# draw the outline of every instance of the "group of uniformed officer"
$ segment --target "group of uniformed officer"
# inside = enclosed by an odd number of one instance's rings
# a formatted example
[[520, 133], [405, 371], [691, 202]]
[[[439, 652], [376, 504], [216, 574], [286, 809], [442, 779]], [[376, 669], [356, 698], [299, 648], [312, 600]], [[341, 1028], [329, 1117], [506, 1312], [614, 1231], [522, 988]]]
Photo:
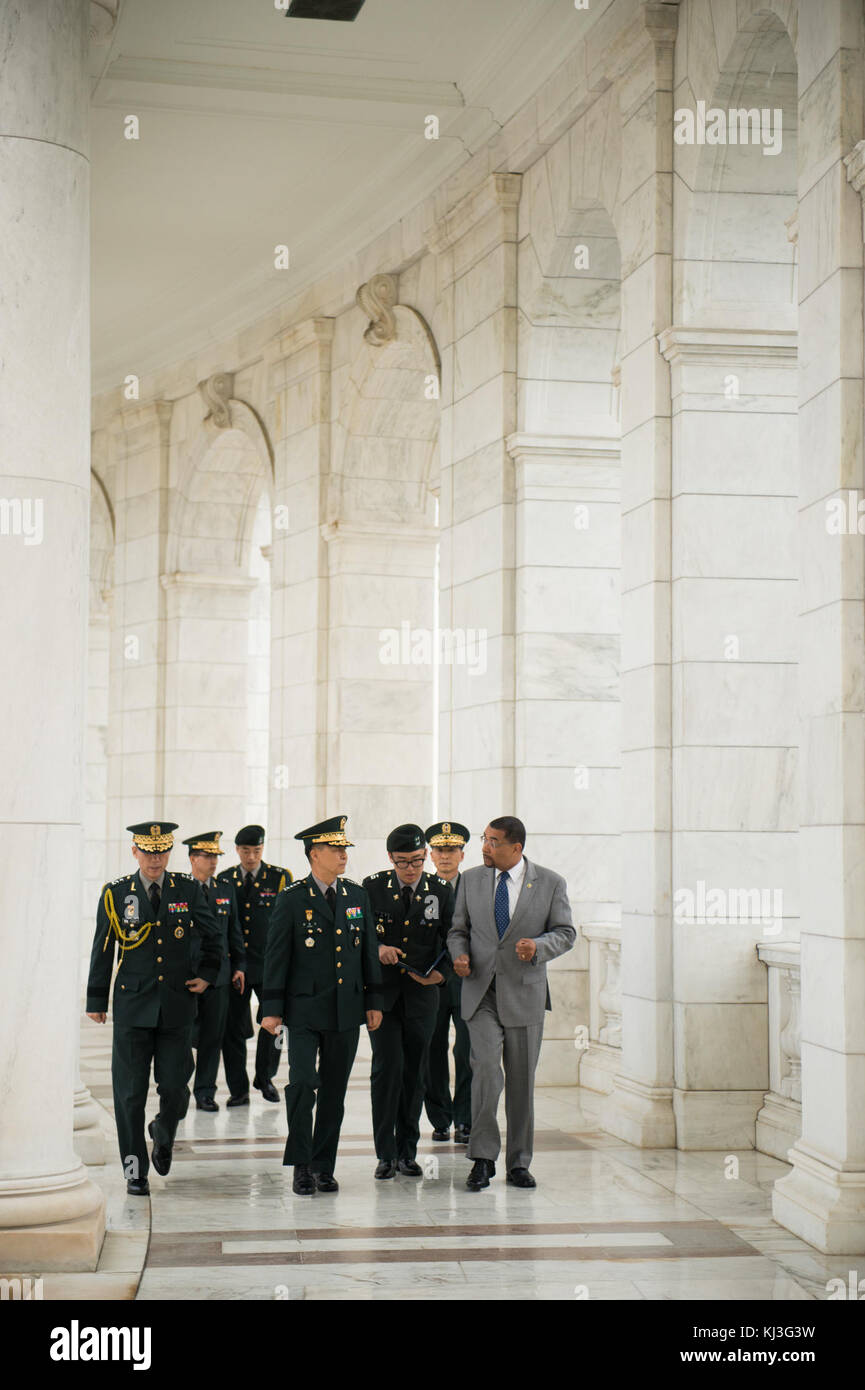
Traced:
[[[86, 1003], [89, 1017], [105, 1022], [115, 957], [119, 956], [113, 999], [112, 1078], [119, 1145], [130, 1194], [149, 1193], [144, 1117], [151, 1063], [161, 1105], [150, 1127], [153, 1166], [162, 1176], [170, 1170], [176, 1126], [187, 1110], [191, 1078], [198, 1110], [213, 1111], [220, 1049], [232, 1107], [250, 1103], [245, 1044], [253, 1034], [249, 1004], [255, 992], [260, 1026], [253, 1083], [266, 1100], [279, 1101], [274, 1082], [282, 1042], [288, 1040], [289, 1080], [285, 1092], [289, 1131], [283, 1163], [293, 1166], [293, 1190], [300, 1195], [339, 1190], [334, 1171], [347, 1085], [364, 1021], [372, 1041], [371, 1095], [378, 1179], [421, 1175], [416, 1153], [424, 1094], [435, 1141], [447, 1141], [452, 1120], [455, 1143], [467, 1143], [471, 1120], [467, 1030], [459, 1015], [459, 986], [445, 946], [468, 829], [454, 822], [439, 822], [425, 832], [415, 824], [399, 825], [386, 839], [391, 868], [365, 878], [361, 886], [344, 875], [347, 859], [346, 816], [337, 816], [299, 832], [311, 872], [296, 882], [289, 871], [263, 862], [264, 827], [244, 826], [234, 839], [240, 864], [217, 874], [221, 831], [209, 831], [182, 841], [189, 850], [190, 874], [167, 871], [176, 823], [156, 822], [130, 826], [138, 869], [104, 886], [100, 894]], [[447, 1055], [450, 1017], [455, 1019], [456, 1088], [451, 1102]], [[439, 874], [424, 871], [427, 843]]]

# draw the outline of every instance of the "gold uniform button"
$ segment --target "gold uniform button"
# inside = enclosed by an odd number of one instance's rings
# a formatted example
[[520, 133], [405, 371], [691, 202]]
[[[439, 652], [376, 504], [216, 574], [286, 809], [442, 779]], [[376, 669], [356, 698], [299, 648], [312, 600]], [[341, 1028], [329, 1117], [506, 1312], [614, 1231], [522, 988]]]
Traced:
[[157, 963], [162, 963], [163, 959], [162, 957], [157, 957]]
[[163, 981], [164, 976], [160, 975], [159, 974], [158, 979], [160, 982]]
[[342, 978], [340, 977], [338, 981], [340, 984], [343, 982]]
[[405, 935], [403, 938], [404, 943], [407, 942], [408, 939]]
[[341, 951], [341, 946], [337, 946], [336, 949], [337, 953]]
[[336, 933], [337, 935], [341, 935], [342, 933], [342, 929], [336, 929]]
[[409, 919], [405, 919], [404, 922], [404, 926], [408, 926], [409, 924]]
[[157, 944], [161, 945], [162, 944], [162, 939], [160, 938], [161, 939], [157, 939]]

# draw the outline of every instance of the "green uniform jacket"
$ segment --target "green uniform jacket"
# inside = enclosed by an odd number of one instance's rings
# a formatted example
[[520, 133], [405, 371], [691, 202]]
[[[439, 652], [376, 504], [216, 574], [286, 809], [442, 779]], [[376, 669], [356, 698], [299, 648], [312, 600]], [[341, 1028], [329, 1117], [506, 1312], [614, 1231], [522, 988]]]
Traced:
[[278, 897], [273, 912], [266, 953], [261, 1001], [262, 1015], [281, 1017], [288, 1027], [303, 1027], [315, 1030], [342, 1030], [363, 1025], [367, 1010], [381, 1010], [381, 976], [374, 923], [367, 894], [361, 886], [347, 878], [339, 878], [333, 885], [336, 891], [335, 913], [331, 909], [310, 875], [289, 885]]
[[230, 883], [235, 891], [246, 956], [246, 972], [251, 982], [256, 982], [262, 979], [267, 941], [273, 907], [280, 889], [292, 882], [293, 876], [289, 870], [265, 863], [262, 859], [259, 872], [253, 883], [249, 904], [245, 900], [243, 885], [245, 872], [240, 865], [221, 871], [216, 878], [219, 883]]
[[[405, 952], [408, 960], [419, 967], [426, 968], [445, 947], [447, 935], [452, 923], [455, 898], [450, 884], [436, 875], [424, 873], [414, 888], [410, 911], [406, 915], [401, 897], [403, 887], [393, 870], [383, 870], [364, 879], [363, 886], [368, 892], [373, 913], [378, 945], [394, 946]], [[437, 987], [422, 985], [399, 966], [382, 965], [384, 1012], [389, 1011], [402, 994], [407, 1017], [422, 1015], [428, 1009], [438, 1009], [439, 997]], [[450, 958], [447, 953], [435, 968], [447, 979], [453, 973]]]
[[[215, 987], [229, 984], [234, 971], [246, 971], [246, 955], [244, 949], [236, 897], [232, 883], [214, 880], [206, 895], [209, 904], [217, 920], [223, 954], [218, 976], [213, 982]], [[193, 963], [200, 959], [201, 939], [198, 930], [193, 930]]]
[[[194, 1022], [197, 997], [186, 988], [185, 982], [197, 976], [213, 984], [218, 976], [222, 959], [221, 932], [214, 913], [206, 901], [200, 885], [190, 875], [166, 870], [158, 915], [141, 944], [121, 952], [109, 918], [106, 897], [110, 890], [116, 915], [125, 934], [144, 929], [152, 919], [152, 907], [137, 870], [103, 886], [99, 900], [87, 992], [86, 1013], [107, 1012], [115, 954], [121, 957], [114, 983], [113, 1014], [115, 1024], [154, 1028], [160, 1020], [168, 1029]], [[195, 964], [194, 928], [200, 939], [199, 959]]]

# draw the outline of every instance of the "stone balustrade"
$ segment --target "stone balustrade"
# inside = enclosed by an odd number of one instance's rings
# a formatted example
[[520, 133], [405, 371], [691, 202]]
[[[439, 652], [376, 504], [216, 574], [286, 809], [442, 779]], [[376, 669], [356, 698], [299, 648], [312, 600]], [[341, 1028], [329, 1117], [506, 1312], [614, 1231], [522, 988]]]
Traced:
[[798, 942], [759, 943], [756, 948], [759, 959], [768, 967], [769, 1088], [756, 1121], [756, 1149], [786, 1161], [788, 1148], [800, 1137], [802, 1124], [800, 1037], [800, 947]]

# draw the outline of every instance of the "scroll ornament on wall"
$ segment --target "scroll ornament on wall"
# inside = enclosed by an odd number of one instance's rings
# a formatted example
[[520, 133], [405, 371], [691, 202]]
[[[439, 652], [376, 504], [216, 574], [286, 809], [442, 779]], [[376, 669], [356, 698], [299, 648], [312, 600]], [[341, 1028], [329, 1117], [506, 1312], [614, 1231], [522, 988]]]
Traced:
[[209, 408], [203, 419], [210, 419], [218, 429], [231, 428], [230, 400], [232, 396], [234, 379], [232, 373], [216, 373], [198, 384], [199, 391], [205, 403]]
[[359, 287], [356, 294], [356, 303], [370, 318], [370, 322], [364, 334], [364, 338], [372, 347], [382, 346], [396, 338], [397, 326], [393, 308], [397, 301], [397, 276], [380, 272]]

